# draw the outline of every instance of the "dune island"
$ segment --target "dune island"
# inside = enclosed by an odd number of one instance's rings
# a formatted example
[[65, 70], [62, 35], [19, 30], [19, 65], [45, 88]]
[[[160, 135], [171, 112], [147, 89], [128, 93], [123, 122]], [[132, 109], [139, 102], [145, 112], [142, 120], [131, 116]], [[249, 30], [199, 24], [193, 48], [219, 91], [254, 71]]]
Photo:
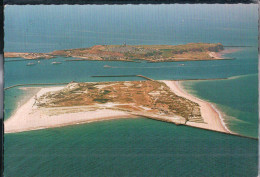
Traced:
[[5, 133], [10, 133], [49, 128], [85, 123], [89, 122], [107, 120], [121, 118], [134, 118], [143, 117], [173, 123], [177, 125], [186, 125], [220, 132], [231, 133], [224, 125], [218, 112], [211, 104], [207, 102], [194, 97], [183, 91], [178, 81], [163, 81], [147, 80], [145, 81], [128, 81], [106, 82], [92, 82], [80, 83], [72, 82], [63, 87], [47, 87], [41, 88], [39, 92], [18, 109], [10, 118], [5, 121]]
[[[221, 114], [212, 104], [188, 94], [181, 86], [181, 81], [164, 80], [162, 81], [154, 80], [141, 75], [135, 75], [147, 79], [143, 81], [91, 82], [73, 82], [61, 87], [41, 87], [39, 92], [30, 99], [23, 105], [17, 109], [11, 117], [5, 121], [5, 133], [10, 133], [71, 125], [120, 118], [132, 118], [143, 117], [176, 124], [177, 125], [184, 125], [227, 133], [231, 133], [225, 125], [222, 119]], [[191, 43], [182, 45], [98, 45], [88, 48], [61, 50], [54, 51], [50, 53], [26, 53], [4, 52], [5, 58], [23, 58], [27, 60], [50, 59], [60, 56], [67, 58], [65, 61], [80, 61], [84, 60], [105, 61], [119, 61], [136, 62], [136, 60], [144, 60], [148, 62], [194, 61], [207, 60], [217, 60], [228, 59], [221, 56], [228, 52], [221, 43], [210, 44], [208, 43]], [[7, 89], [14, 87], [13, 85]]]
[[88, 48], [83, 48], [62, 50], [58, 50], [48, 53], [27, 53], [7, 52], [3, 53], [5, 58], [21, 58], [30, 60], [39, 59], [51, 59], [60, 56], [68, 58], [66, 61], [80, 61], [84, 60], [105, 61], [117, 61], [138, 62], [135, 60], [144, 60], [148, 62], [160, 62], [183, 61], [211, 60], [215, 60], [228, 59], [222, 57], [222, 53], [220, 53], [224, 51], [224, 46], [220, 43], [190, 43], [182, 45], [125, 45], [127, 44], [119, 45], [98, 45]]

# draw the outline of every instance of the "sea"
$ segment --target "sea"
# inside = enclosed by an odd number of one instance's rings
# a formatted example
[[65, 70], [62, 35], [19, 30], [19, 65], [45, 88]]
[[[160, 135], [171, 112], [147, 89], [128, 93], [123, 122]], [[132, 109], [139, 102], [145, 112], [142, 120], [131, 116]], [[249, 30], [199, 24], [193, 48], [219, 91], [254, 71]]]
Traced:
[[[94, 45], [126, 44], [131, 45], [150, 45], [155, 44], [174, 45], [198, 42], [211, 43], [222, 43], [226, 49], [237, 49], [236, 52], [225, 54], [224, 57], [236, 59], [230, 60], [173, 62], [148, 63], [143, 61], [139, 62], [99, 61], [65, 61], [69, 58], [59, 57], [49, 60], [42, 60], [34, 66], [26, 66], [27, 62], [18, 57], [16, 62], [11, 58], [5, 58], [5, 87], [20, 84], [32, 84], [29, 89], [22, 86], [5, 90], [5, 120], [9, 118], [17, 109], [38, 91], [37, 83], [95, 82], [108, 81], [143, 80], [138, 77], [91, 77], [97, 75], [143, 75], [156, 80], [187, 80], [182, 82], [182, 86], [191, 94], [210, 102], [221, 112], [226, 125], [232, 132], [252, 138], [239, 137], [201, 129], [184, 126], [177, 126], [173, 124], [142, 118], [113, 120], [19, 133], [5, 134], [4, 139], [4, 177], [52, 176], [56, 177], [75, 176], [180, 176], [253, 177], [257, 176], [258, 158], [258, 123], [258, 4], [252, 4], [163, 4], [161, 5], [26, 5], [21, 6], [13, 5], [7, 5], [4, 10], [5, 20], [5, 52], [51, 52], [55, 50], [90, 47]], [[51, 65], [53, 61], [63, 62], [59, 65]], [[103, 67], [109, 64], [110, 68]]]

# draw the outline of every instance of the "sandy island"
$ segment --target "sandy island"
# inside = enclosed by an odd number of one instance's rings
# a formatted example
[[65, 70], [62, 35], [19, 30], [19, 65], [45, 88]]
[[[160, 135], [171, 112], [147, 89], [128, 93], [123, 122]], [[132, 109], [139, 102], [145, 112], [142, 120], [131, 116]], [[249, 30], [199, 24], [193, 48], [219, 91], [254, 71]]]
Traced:
[[[112, 109], [91, 109], [79, 106], [75, 111], [76, 112], [71, 112], [71, 107], [69, 112], [66, 112], [66, 108], [62, 108], [62, 111], [58, 112], [60, 108], [38, 108], [35, 104], [35, 97], [39, 97], [47, 92], [56, 91], [63, 89], [65, 87], [47, 87], [41, 89], [37, 94], [28, 100], [25, 104], [18, 108], [16, 112], [8, 119], [4, 123], [5, 133], [11, 133], [50, 128], [79, 124], [97, 121], [108, 120], [120, 118], [135, 118], [140, 116], [129, 113], [129, 112]], [[227, 128], [224, 123], [218, 110], [215, 109], [213, 105], [207, 102], [197, 98], [189, 94], [182, 89], [178, 81], [162, 81], [177, 95], [183, 97], [199, 104], [201, 111], [202, 118], [204, 119], [204, 123], [192, 122], [187, 121], [186, 125], [190, 126], [195, 127], [228, 133], [231, 133]]]

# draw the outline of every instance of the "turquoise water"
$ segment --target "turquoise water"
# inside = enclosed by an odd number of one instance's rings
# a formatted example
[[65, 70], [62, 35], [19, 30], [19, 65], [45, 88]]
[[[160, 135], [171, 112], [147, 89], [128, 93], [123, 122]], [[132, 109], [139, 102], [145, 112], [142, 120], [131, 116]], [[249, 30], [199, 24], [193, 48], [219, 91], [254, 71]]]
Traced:
[[68, 176], [177, 176], [211, 176], [232, 177], [243, 176], [247, 177], [252, 176], [257, 176], [257, 141], [249, 139], [226, 135], [214, 132], [208, 131], [146, 119], [127, 119], [123, 120], [106, 121], [67, 127], [5, 135], [5, 171], [6, 177], [21, 176], [53, 176], [57, 177]]
[[258, 83], [258, 77], [255, 73], [254, 75], [247, 75], [233, 78], [228, 80], [200, 81], [183, 82], [184, 87], [192, 93], [203, 99], [210, 101], [216, 104], [219, 109], [225, 113], [224, 118], [226, 123], [230, 130], [237, 132], [241, 134], [253, 137], [258, 137], [258, 85], [255, 83]]
[[[51, 60], [42, 60], [39, 64], [32, 66], [26, 66], [27, 61], [5, 62], [5, 87], [17, 84], [32, 83], [48, 83], [78, 81], [86, 82], [93, 81], [138, 80], [142, 78], [96, 78], [90, 76], [97, 75], [141, 74], [159, 80], [182, 79], [233, 78], [226, 80], [195, 82], [185, 82], [185, 88], [194, 94], [217, 105], [225, 115], [225, 120], [229, 128], [233, 131], [243, 135], [257, 137], [258, 112], [257, 107], [258, 52], [257, 47], [258, 26], [257, 5], [251, 4], [247, 5], [159, 5], [84, 6], [6, 6], [5, 11], [5, 51], [22, 52], [49, 52], [54, 50], [84, 47], [88, 47], [98, 44], [164, 44], [182, 44], [190, 42], [220, 42], [226, 45], [249, 45], [254, 47], [243, 48], [237, 52], [225, 55], [237, 59], [233, 60], [184, 62], [180, 67], [181, 62], [150, 63], [108, 62], [91, 61], [69, 62], [65, 58], [61, 57]], [[144, 119], [141, 118], [100, 122], [60, 128], [26, 132], [5, 135], [5, 176], [157, 176], [257, 176], [257, 141], [203, 130]], [[21, 100], [25, 100], [31, 96], [33, 91], [26, 91], [15, 88], [5, 91], [5, 120], [15, 111]], [[62, 65], [51, 65], [52, 61], [61, 61]], [[113, 68], [103, 68], [108, 64]]]
[[[191, 82], [188, 89], [197, 91], [199, 96], [211, 102], [218, 104], [220, 109], [225, 114], [226, 122], [229, 128], [236, 133], [253, 137], [257, 137], [257, 126], [258, 118], [257, 107], [258, 101], [257, 97], [258, 93], [257, 88], [258, 79], [257, 72], [257, 48], [254, 47], [250, 48], [244, 48], [234, 53], [225, 55], [227, 57], [235, 57], [235, 60], [183, 62], [142, 63], [124, 62], [81, 61], [71, 62], [62, 57], [51, 60], [42, 60], [39, 64], [32, 66], [26, 66], [27, 61], [11, 62], [5, 63], [5, 87], [17, 84], [34, 83], [61, 83], [75, 81], [81, 82], [104, 81], [133, 80], [142, 80], [142, 78], [136, 77], [116, 77], [104, 78], [90, 77], [96, 75], [129, 75], [140, 74], [158, 80], [187, 79], [229, 78], [235, 77], [236, 79], [221, 80], [215, 81]], [[13, 106], [12, 93], [8, 89], [7, 96], [11, 95], [10, 100], [8, 96], [5, 101]], [[51, 65], [52, 61], [63, 61], [61, 65]], [[109, 65], [114, 68], [104, 68], [104, 65]], [[184, 62], [183, 66], [178, 65]], [[200, 83], [199, 86], [194, 83]], [[15, 90], [19, 93], [22, 91]]]
[[17, 87], [15, 88], [6, 90], [5, 93], [4, 111], [5, 120], [6, 119], [8, 119], [16, 110], [18, 108], [21, 106], [32, 97], [39, 91], [39, 88], [35, 87], [27, 88], [26, 90], [22, 89], [24, 87]]
[[[32, 83], [40, 83], [71, 82], [71, 80], [85, 82], [89, 81], [122, 80], [137, 80], [141, 78], [93, 78], [92, 75], [132, 75], [139, 74], [159, 80], [162, 79], [195, 79], [218, 78], [223, 78], [240, 75], [252, 74], [257, 73], [257, 50], [256, 46], [251, 48], [245, 48], [233, 54], [225, 55], [228, 57], [235, 57], [235, 60], [210, 61], [182, 62], [173, 62], [151, 63], [118, 62], [116, 61], [112, 62], [96, 61], [73, 61], [75, 62], [65, 61], [66, 58], [61, 57], [51, 60], [41, 60], [39, 64], [31, 66], [25, 66], [29, 61], [9, 62], [5, 62], [5, 87], [17, 84]], [[59, 65], [51, 65], [52, 61], [60, 61], [63, 63]], [[112, 66], [114, 68], [104, 68], [104, 65]], [[179, 65], [184, 62], [184, 67]]]

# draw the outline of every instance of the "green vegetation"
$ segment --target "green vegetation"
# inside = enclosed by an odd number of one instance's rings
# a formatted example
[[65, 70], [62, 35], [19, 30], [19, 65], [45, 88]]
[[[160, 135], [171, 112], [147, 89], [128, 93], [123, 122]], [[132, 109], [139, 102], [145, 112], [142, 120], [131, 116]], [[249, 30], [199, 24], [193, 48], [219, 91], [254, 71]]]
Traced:
[[109, 101], [109, 99], [96, 99], [92, 100], [94, 101], [102, 103], [105, 103]]
[[56, 56], [60, 56], [78, 58], [72, 60], [90, 60], [113, 61], [133, 61], [136, 59], [145, 60], [151, 62], [176, 61], [193, 60], [206, 60], [221, 59], [213, 54], [208, 52], [221, 52], [224, 48], [221, 43], [190, 43], [182, 45], [98, 45], [88, 48], [69, 49], [65, 50], [60, 50], [54, 51], [50, 53], [18, 53], [10, 52], [5, 53], [5, 57], [22, 57], [26, 59], [35, 59], [44, 58], [48, 59], [53, 58]]

